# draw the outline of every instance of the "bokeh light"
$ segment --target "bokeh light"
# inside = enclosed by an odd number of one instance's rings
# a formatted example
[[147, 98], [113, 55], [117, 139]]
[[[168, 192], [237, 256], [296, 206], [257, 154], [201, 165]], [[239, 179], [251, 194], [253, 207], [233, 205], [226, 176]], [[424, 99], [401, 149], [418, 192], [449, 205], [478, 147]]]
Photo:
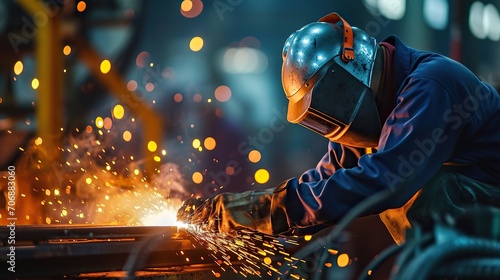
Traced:
[[119, 104], [118, 104], [114, 106], [113, 111], [113, 116], [117, 119], [122, 119], [124, 116], [125, 111], [123, 106]]
[[204, 146], [207, 150], [211, 150], [215, 149], [216, 145], [216, 140], [212, 137], [207, 137], [204, 141]]
[[201, 102], [202, 100], [202, 95], [198, 93], [196, 93], [193, 97], [193, 101], [197, 103]]
[[157, 143], [154, 141], [149, 141], [147, 145], [149, 151], [151, 152], [155, 152], [157, 149]]
[[203, 175], [199, 172], [194, 172], [192, 175], [192, 181], [197, 184], [200, 184], [203, 180]]
[[102, 117], [98, 116], [97, 118], [96, 116], [95, 122], [95, 126], [98, 128], [102, 128], [104, 124], [104, 121]]
[[268, 182], [270, 177], [269, 172], [265, 169], [260, 169], [255, 172], [254, 177], [255, 181], [260, 184], [264, 184]]
[[39, 80], [36, 78], [34, 78], [31, 83], [32, 88], [35, 90], [39, 87]]
[[79, 1], [77, 4], [77, 11], [82, 12], [86, 9], [86, 3], [83, 1]]
[[342, 254], [340, 254], [337, 258], [337, 265], [340, 267], [346, 267], [349, 263], [349, 258], [348, 254], [344, 253]]
[[182, 101], [183, 99], [183, 98], [182, 94], [178, 93], [177, 92], [174, 96], [174, 101], [178, 103]]
[[24, 66], [22, 62], [21, 61], [17, 61], [14, 66], [14, 72], [16, 75], [20, 75], [22, 72], [24, 68]]
[[134, 80], [130, 80], [127, 84], [127, 89], [130, 91], [135, 91], [137, 89], [138, 85], [136, 81]]
[[112, 122], [111, 118], [107, 117], [106, 117], [103, 122], [103, 127], [108, 130], [110, 130], [112, 126]]
[[67, 46], [64, 46], [63, 50], [63, 54], [67, 56], [70, 54], [72, 49], [71, 48], [69, 45], [65, 45]]
[[198, 36], [191, 38], [189, 45], [190, 49], [195, 52], [199, 51], [203, 48], [204, 42], [202, 38]]
[[199, 15], [200, 15], [203, 10], [203, 2], [200, 0], [183, 0], [181, 3], [180, 8], [180, 12], [184, 17], [189, 18], [193, 18]]
[[127, 131], [124, 131], [122, 136], [125, 141], [128, 142], [130, 141], [132, 137], [132, 133], [130, 131], [126, 130]]
[[250, 162], [255, 163], [259, 162], [261, 159], [261, 153], [257, 150], [253, 150], [251, 151], [250, 151], [248, 155], [248, 160], [249, 158]]
[[214, 94], [216, 99], [220, 102], [224, 102], [228, 101], [231, 97], [232, 93], [230, 88], [228, 86], [222, 85], [215, 89], [215, 93]]
[[145, 67], [150, 61], [151, 56], [150, 55], [148, 52], [144, 51], [143, 51], [139, 53], [136, 58], [136, 65], [141, 68]]
[[108, 60], [106, 59], [102, 61], [100, 65], [100, 70], [103, 74], [107, 74], [111, 69], [111, 62]]
[[194, 139], [192, 142], [192, 144], [193, 148], [198, 149], [201, 145], [201, 141], [198, 139]]

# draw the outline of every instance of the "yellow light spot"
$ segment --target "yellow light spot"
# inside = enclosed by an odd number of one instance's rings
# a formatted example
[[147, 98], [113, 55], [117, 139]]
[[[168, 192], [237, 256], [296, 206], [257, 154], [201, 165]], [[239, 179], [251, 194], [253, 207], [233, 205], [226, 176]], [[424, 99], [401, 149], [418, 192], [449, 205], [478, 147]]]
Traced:
[[111, 63], [110, 61], [106, 59], [107, 60], [103, 60], [100, 65], [100, 70], [103, 74], [107, 74], [111, 69]]
[[155, 141], [149, 141], [147, 145], [149, 151], [151, 152], [155, 152], [157, 149], [157, 145]]
[[325, 262], [325, 266], [329, 268], [332, 267], [332, 263], [328, 263], [330, 262], [326, 263]]
[[97, 212], [103, 212], [102, 208], [99, 207], [97, 210]]
[[105, 198], [105, 200], [109, 200], [109, 195], [106, 195]]
[[370, 275], [372, 274], [372, 270], [368, 270], [367, 274]]
[[89, 178], [85, 178], [87, 179], [85, 180], [87, 184], [91, 184], [92, 182], [92, 178], [88, 177]]
[[140, 173], [138, 169], [134, 169], [134, 171], [133, 171], [136, 176], [140, 174], [138, 173]]
[[46, 217], [45, 222], [46, 220], [46, 224], [51, 224], [51, 219], [48, 217]]
[[198, 139], [194, 139], [192, 142], [192, 144], [193, 148], [198, 149], [201, 145], [201, 141]]
[[248, 160], [249, 158], [250, 162], [255, 163], [259, 162], [261, 159], [261, 153], [257, 150], [253, 150], [251, 151], [250, 151], [248, 155]]
[[63, 50], [63, 54], [67, 56], [71, 53], [71, 47], [69, 45], [65, 45], [67, 46], [64, 46]]
[[54, 195], [57, 196], [60, 194], [60, 191], [57, 189], [54, 190]]
[[161, 161], [161, 158], [158, 156], [154, 156], [153, 159], [154, 161], [159, 162]]
[[195, 52], [200, 51], [203, 47], [203, 45], [204, 43], [202, 38], [198, 36], [192, 38], [189, 44], [190, 49]]
[[99, 116], [100, 117], [96, 117], [95, 122], [96, 127], [98, 128], [102, 128], [104, 124], [104, 122], [103, 118]]
[[261, 184], [265, 184], [269, 180], [270, 176], [268, 171], [265, 169], [260, 169], [255, 172], [254, 177], [257, 183]]
[[204, 141], [204, 145], [207, 150], [211, 150], [215, 149], [216, 145], [216, 141], [215, 140], [213, 137], [207, 137]]
[[45, 194], [48, 196], [50, 196], [51, 192], [50, 190], [46, 189]]
[[192, 4], [191, 0], [184, 0], [183, 2], [182, 0], [181, 6], [181, 10], [185, 12], [189, 12], [192, 8], [193, 4]]
[[124, 131], [122, 136], [125, 141], [128, 142], [131, 140], [132, 136], [131, 132], [127, 130], [125, 131]]
[[36, 138], [34, 142], [35, 142], [35, 145], [40, 146], [38, 145], [42, 145], [43, 141], [41, 137], [37, 137], [39, 138]]
[[312, 235], [305, 235], [304, 238], [305, 241], [310, 241], [312, 239]]
[[63, 209], [61, 213], [61, 216], [67, 216], [67, 210]]
[[161, 152], [163, 156], [167, 155], [167, 151], [166, 150], [162, 150]]
[[192, 180], [194, 183], [199, 184], [203, 181], [203, 175], [199, 172], [194, 172], [192, 176]]
[[119, 104], [118, 104], [114, 106], [113, 111], [113, 116], [117, 119], [122, 119], [124, 115], [125, 111], [123, 106]]
[[17, 61], [14, 66], [14, 72], [16, 75], [20, 75], [22, 73], [24, 66], [23, 68], [23, 63], [21, 61]]
[[268, 265], [269, 265], [273, 262], [272, 261], [270, 257], [265, 257], [264, 259], [264, 263]]
[[83, 12], [86, 8], [86, 3], [83, 1], [79, 1], [81, 2], [78, 2], [77, 6], [77, 10], [80, 12]]
[[349, 258], [348, 254], [344, 253], [342, 254], [340, 254], [337, 259], [337, 265], [340, 267], [344, 267], [348, 265], [349, 263]]
[[39, 80], [36, 78], [34, 78], [31, 83], [32, 88], [36, 90], [39, 86]]

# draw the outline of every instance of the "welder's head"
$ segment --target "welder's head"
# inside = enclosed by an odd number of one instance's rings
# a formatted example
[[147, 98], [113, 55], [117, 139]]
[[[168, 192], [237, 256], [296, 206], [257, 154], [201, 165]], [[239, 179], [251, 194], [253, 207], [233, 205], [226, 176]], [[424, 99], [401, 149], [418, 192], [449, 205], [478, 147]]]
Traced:
[[283, 48], [282, 81], [286, 96], [289, 100], [287, 118], [292, 123], [297, 123], [335, 142], [355, 147], [377, 147], [381, 126], [375, 100], [370, 88], [377, 49], [377, 43], [375, 39], [367, 35], [364, 31], [350, 25], [335, 12], [322, 18], [317, 22], [311, 23], [296, 31], [288, 37]]

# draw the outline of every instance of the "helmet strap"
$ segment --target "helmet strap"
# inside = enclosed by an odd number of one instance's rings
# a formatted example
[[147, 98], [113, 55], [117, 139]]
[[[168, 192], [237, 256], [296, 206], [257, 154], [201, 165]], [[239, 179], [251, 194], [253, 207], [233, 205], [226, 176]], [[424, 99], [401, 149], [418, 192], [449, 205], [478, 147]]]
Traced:
[[353, 47], [353, 34], [351, 26], [337, 13], [331, 13], [319, 19], [318, 22], [326, 22], [335, 24], [342, 21], [343, 30], [343, 34], [342, 53], [342, 60], [347, 63], [355, 58], [355, 55]]

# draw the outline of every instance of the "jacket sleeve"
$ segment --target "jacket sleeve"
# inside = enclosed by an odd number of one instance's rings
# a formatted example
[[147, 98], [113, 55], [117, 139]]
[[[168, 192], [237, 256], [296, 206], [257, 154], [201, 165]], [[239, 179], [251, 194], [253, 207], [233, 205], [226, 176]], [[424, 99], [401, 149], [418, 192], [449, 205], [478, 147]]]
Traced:
[[315, 168], [304, 173], [299, 179], [292, 178], [284, 182], [277, 190], [286, 211], [287, 222], [291, 228], [300, 228], [323, 224], [334, 224], [354, 206], [372, 194], [388, 188], [404, 189], [398, 192], [399, 196], [387, 201], [378, 209], [371, 209], [373, 214], [382, 212], [387, 209], [400, 207], [410, 199], [439, 169], [451, 156], [463, 127], [469, 122], [465, 116], [457, 121], [457, 117], [451, 109], [456, 103], [444, 86], [437, 81], [427, 78], [409, 80], [398, 96], [396, 106], [385, 122], [380, 138], [377, 152], [372, 154], [364, 154], [361, 149], [350, 148], [329, 142], [328, 151]]

